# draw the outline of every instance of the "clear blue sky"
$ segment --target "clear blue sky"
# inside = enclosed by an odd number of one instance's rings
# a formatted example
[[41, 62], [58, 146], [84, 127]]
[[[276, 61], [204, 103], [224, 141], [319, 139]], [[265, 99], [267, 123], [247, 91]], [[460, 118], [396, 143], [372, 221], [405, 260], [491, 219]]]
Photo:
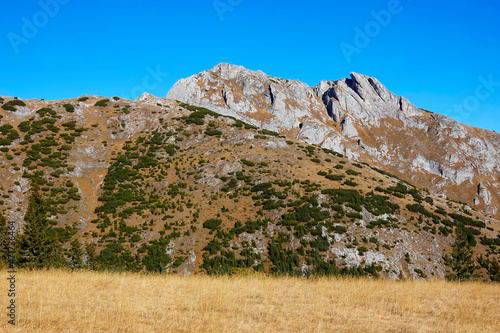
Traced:
[[[163, 97], [177, 80], [210, 68], [220, 62], [229, 62], [276, 76], [300, 80], [315, 86], [319, 81], [347, 77], [351, 71], [376, 77], [394, 93], [405, 96], [419, 107], [449, 115], [467, 124], [500, 131], [500, 26], [498, 18], [500, 7], [499, 1], [473, 0], [439, 1], [418, 0], [382, 1], [350, 1], [320, 0], [311, 2], [290, 0], [186, 0], [182, 1], [160, 0], [138, 1], [53, 0], [27, 1], [3, 1], [0, 29], [0, 95], [28, 98], [63, 99], [89, 94], [135, 98], [144, 90]], [[376, 20], [373, 14], [384, 10], [391, 13]], [[363, 39], [358, 31], [369, 35]], [[39, 3], [53, 4], [49, 8]], [[149, 73], [159, 71], [155, 77]]]

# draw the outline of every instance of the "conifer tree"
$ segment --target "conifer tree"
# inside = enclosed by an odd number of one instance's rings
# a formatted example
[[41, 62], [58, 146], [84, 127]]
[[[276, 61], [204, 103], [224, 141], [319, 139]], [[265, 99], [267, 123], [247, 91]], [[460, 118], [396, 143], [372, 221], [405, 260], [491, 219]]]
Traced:
[[76, 238], [73, 238], [70, 245], [69, 254], [69, 267], [74, 270], [80, 270], [85, 268], [85, 266], [83, 260], [83, 252], [81, 244]]
[[475, 264], [473, 257], [473, 252], [472, 247], [466, 233], [461, 226], [456, 229], [456, 236], [455, 241], [452, 245], [452, 249], [451, 256], [446, 255], [444, 258], [445, 263], [452, 268], [454, 274], [448, 274], [446, 279], [463, 281], [477, 278], [475, 271], [479, 268]]
[[18, 264], [20, 267], [24, 267], [32, 269], [49, 268], [58, 268], [64, 266], [65, 262], [61, 245], [56, 234], [52, 237], [50, 231], [51, 227], [47, 219], [47, 211], [45, 202], [39, 193], [37, 188], [34, 188], [32, 193], [29, 198], [28, 208], [24, 218], [25, 223], [22, 235], [19, 238], [19, 242], [18, 247], [19, 251]]
[[492, 258], [487, 258], [485, 259], [481, 254], [477, 261], [481, 267], [485, 268], [489, 277], [491, 281], [496, 282], [500, 282], [500, 263], [498, 259]]
[[87, 259], [87, 265], [90, 270], [95, 270], [96, 268], [96, 264], [95, 259], [96, 253], [95, 244], [89, 243], [88, 242], [85, 246], [85, 251]]
[[10, 243], [8, 231], [9, 231], [9, 227], [8, 227], [6, 218], [5, 217], [1, 211], [0, 214], [0, 268], [8, 266], [9, 254], [9, 243]]

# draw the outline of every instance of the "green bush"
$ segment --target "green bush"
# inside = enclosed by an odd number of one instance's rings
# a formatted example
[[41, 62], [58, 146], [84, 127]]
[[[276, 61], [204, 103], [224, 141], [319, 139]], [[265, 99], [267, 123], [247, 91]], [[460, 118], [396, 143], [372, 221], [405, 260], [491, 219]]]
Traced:
[[74, 106], [71, 104], [64, 104], [63, 106], [66, 110], [68, 112], [74, 112], [75, 110]]
[[350, 180], [347, 180], [342, 184], [354, 187], [358, 185], [358, 184]]
[[204, 133], [207, 135], [212, 136], [221, 136], [222, 134], [222, 132], [218, 130], [211, 129], [207, 129]]
[[57, 114], [55, 110], [48, 108], [43, 108], [36, 111], [41, 117], [45, 117], [47, 113], [51, 115], [51, 116], [55, 116]]
[[255, 163], [251, 161], [244, 159], [239, 160], [245, 165], [251, 167], [255, 166]]
[[191, 111], [193, 111], [186, 119], [186, 123], [189, 124], [193, 123], [197, 125], [203, 125], [204, 123], [204, 118], [206, 115], [210, 115], [216, 118], [220, 116], [217, 113], [202, 107], [198, 107], [189, 105], [181, 102], [180, 106], [185, 108]]
[[432, 217], [435, 216], [435, 215], [425, 209], [425, 207], [419, 204], [407, 204], [406, 206], [408, 210], [412, 212], [419, 213], [428, 217]]
[[340, 175], [333, 175], [329, 174], [324, 177], [330, 180], [339, 181], [344, 180], [342, 179], [346, 176]]
[[459, 214], [453, 213], [452, 213], [448, 215], [454, 219], [454, 220], [462, 223], [465, 225], [476, 226], [474, 227], [485, 228], [486, 226], [486, 224], [484, 222], [476, 220], [473, 220], [472, 218], [464, 216]]
[[206, 220], [203, 224], [203, 227], [208, 229], [213, 230], [218, 229], [222, 223], [222, 220], [218, 219], [212, 219], [214, 218]]
[[363, 247], [358, 247], [358, 252], [360, 256], [364, 256], [364, 253], [368, 251], [368, 249], [366, 247], [362, 246]]
[[69, 130], [74, 130], [76, 126], [76, 121], [72, 121], [64, 123], [61, 125], [65, 127]]
[[361, 214], [352, 212], [350, 212], [346, 214], [347, 217], [352, 218], [362, 219], [363, 218]]
[[346, 172], [348, 175], [352, 175], [355, 176], [360, 174], [360, 173], [355, 171], [351, 169], [347, 169], [349, 170], [346, 170]]
[[22, 100], [14, 99], [2, 105], [2, 108], [5, 110], [11, 111], [15, 111], [17, 110], [15, 106], [26, 106], [26, 105]]
[[95, 104], [95, 106], [104, 107], [108, 106], [109, 99], [104, 99], [97, 101]]
[[280, 135], [279, 133], [272, 131], [264, 129], [263, 129], [258, 132], [264, 135], [267, 135], [279, 137]]

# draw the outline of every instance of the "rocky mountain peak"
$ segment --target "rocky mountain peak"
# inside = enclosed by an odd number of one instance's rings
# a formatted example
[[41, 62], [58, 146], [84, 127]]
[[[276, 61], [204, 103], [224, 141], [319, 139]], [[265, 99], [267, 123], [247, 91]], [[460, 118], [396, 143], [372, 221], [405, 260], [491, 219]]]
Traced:
[[[248, 123], [344, 154], [353, 159], [380, 165], [408, 181], [483, 209], [489, 214], [497, 215], [500, 196], [498, 189], [500, 185], [500, 135], [490, 131], [472, 128], [461, 124], [450, 118], [420, 110], [404, 97], [395, 95], [374, 77], [352, 72], [349, 78], [321, 81], [314, 88], [297, 80], [288, 80], [267, 75], [261, 71], [253, 71], [240, 66], [222, 63], [209, 70], [178, 81], [166, 97], [190, 104], [208, 108], [225, 115], [232, 116]], [[476, 193], [479, 182], [484, 189], [481, 196]]]
[[243, 66], [235, 65], [227, 63], [220, 63], [211, 68], [210, 71], [215, 72], [223, 73], [226, 72], [230, 72], [246, 70]]

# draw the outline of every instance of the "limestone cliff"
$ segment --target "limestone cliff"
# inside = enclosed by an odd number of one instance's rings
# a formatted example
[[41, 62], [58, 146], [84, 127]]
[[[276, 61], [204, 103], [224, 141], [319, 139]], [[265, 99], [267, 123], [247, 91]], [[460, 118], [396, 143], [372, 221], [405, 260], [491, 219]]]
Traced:
[[499, 216], [500, 186], [500, 135], [495, 132], [467, 126], [443, 115], [427, 112], [416, 107], [405, 98], [392, 93], [375, 78], [351, 72], [351, 77], [335, 81], [321, 81], [315, 88], [296, 80], [290, 80], [269, 76], [260, 71], [254, 71], [228, 64], [218, 64], [214, 68], [178, 81], [168, 93], [167, 98], [211, 109], [225, 115], [230, 115], [259, 127], [279, 132], [284, 135], [339, 152], [357, 160], [379, 165], [418, 186], [428, 188], [435, 194], [441, 194], [483, 210], [487, 214]]

